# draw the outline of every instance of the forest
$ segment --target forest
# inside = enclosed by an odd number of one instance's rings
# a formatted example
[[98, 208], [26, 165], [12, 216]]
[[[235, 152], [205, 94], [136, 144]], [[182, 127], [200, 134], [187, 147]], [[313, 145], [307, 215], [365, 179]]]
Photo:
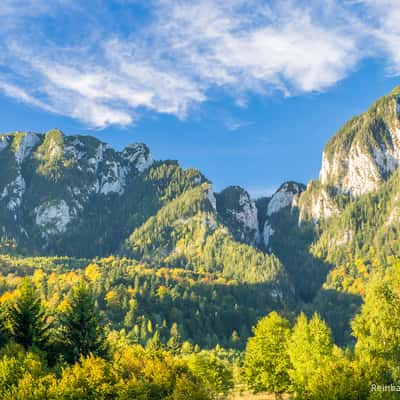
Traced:
[[274, 309], [263, 307], [263, 286], [247, 287], [211, 274], [168, 268], [152, 269], [127, 258], [112, 257], [90, 260], [61, 257], [22, 257], [2, 255], [0, 283], [1, 320], [0, 327], [0, 398], [8, 399], [225, 399], [239, 392], [269, 393], [277, 399], [289, 396], [294, 399], [383, 399], [398, 398], [399, 387], [392, 383], [398, 381], [400, 370], [400, 260], [392, 258], [389, 266], [374, 272], [366, 284], [364, 304], [351, 322], [351, 334], [354, 340], [343, 347], [336, 344], [329, 326], [317, 312], [295, 312], [284, 303], [275, 305]]
[[[0, 216], [0, 399], [42, 399], [233, 400], [266, 399], [331, 400], [400, 399], [400, 262], [399, 255], [400, 170], [384, 175], [376, 190], [355, 196], [341, 189], [342, 175], [311, 182], [307, 186], [287, 181], [271, 197], [254, 200], [244, 189], [233, 185], [216, 194], [211, 184], [197, 169], [182, 169], [176, 161], [153, 161], [145, 144], [134, 144], [118, 152], [93, 137], [65, 135], [56, 129], [43, 135], [23, 132], [1, 135]], [[372, 138], [368, 129], [364, 147], [369, 151]], [[347, 143], [345, 134], [339, 148]]]

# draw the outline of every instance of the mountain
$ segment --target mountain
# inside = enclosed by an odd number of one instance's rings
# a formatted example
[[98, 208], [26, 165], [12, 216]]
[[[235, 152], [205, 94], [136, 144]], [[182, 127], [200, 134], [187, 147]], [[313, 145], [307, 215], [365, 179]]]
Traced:
[[158, 265], [165, 266], [190, 269], [196, 271], [218, 273], [227, 278], [249, 283], [262, 282], [272, 282], [272, 294], [282, 298], [291, 291], [282, 263], [272, 254], [266, 254], [247, 244], [236, 241], [234, 236], [238, 231], [235, 218], [233, 235], [228, 226], [224, 224], [217, 211], [217, 203], [210, 185], [206, 183], [186, 192], [162, 208], [156, 215], [149, 218], [142, 226], [135, 230], [125, 243], [126, 254], [135, 259]]
[[370, 107], [368, 111], [349, 120], [328, 143], [324, 151], [322, 165], [318, 181], [311, 181], [299, 199], [300, 221], [319, 221], [320, 236], [313, 246], [314, 252], [334, 263], [353, 260], [357, 256], [363, 256], [374, 247], [377, 253], [385, 252], [385, 256], [396, 255], [395, 246], [392, 252], [386, 250], [390, 241], [394, 247], [397, 240], [397, 223], [399, 191], [399, 174], [398, 165], [400, 157], [400, 88], [396, 88], [388, 95], [380, 99]]
[[327, 266], [327, 272], [319, 291], [315, 294], [313, 308], [319, 311], [333, 327], [336, 338], [343, 343], [351, 341], [349, 321], [356, 313], [363, 299], [366, 286], [373, 275], [381, 274], [398, 259], [400, 247], [400, 239], [398, 227], [399, 218], [400, 180], [398, 165], [400, 157], [400, 88], [396, 88], [388, 95], [378, 100], [364, 113], [348, 121], [328, 143], [323, 153], [321, 170], [318, 181], [311, 181], [299, 198], [299, 226], [314, 226], [314, 236], [307, 249], [308, 254]]
[[176, 161], [155, 161], [145, 144], [137, 143], [117, 151], [91, 136], [67, 135], [56, 129], [46, 133], [16, 132], [0, 135], [0, 341], [3, 398], [72, 398], [118, 398], [197, 399], [225, 398], [233, 384], [242, 391], [245, 386], [260, 391], [272, 375], [278, 398], [285, 391], [312, 399], [331, 398], [375, 398], [374, 382], [387, 382], [390, 389], [398, 377], [400, 321], [395, 310], [399, 310], [400, 232], [400, 140], [400, 88], [374, 103], [368, 111], [350, 120], [328, 143], [324, 151], [319, 178], [306, 184], [285, 181], [272, 196], [253, 199], [241, 186], [230, 186], [216, 194], [210, 181], [198, 169], [182, 169]]
[[3, 172], [0, 181], [0, 224], [3, 236], [14, 238], [20, 247], [30, 253], [39, 254], [62, 254], [87, 257], [114, 253], [132, 230], [141, 224], [161, 207], [187, 189], [206, 181], [201, 172], [191, 169], [184, 172], [176, 162], [154, 162], [148, 148], [142, 144], [133, 144], [118, 152], [93, 137], [85, 136], [66, 136], [58, 130], [51, 130], [44, 135], [19, 132], [0, 136], [0, 163]]
[[218, 213], [225, 225], [230, 227], [231, 232], [236, 240], [254, 245], [259, 245], [261, 240], [259, 224], [258, 211], [255, 203], [244, 189], [237, 186], [231, 186], [216, 194], [216, 209]]
[[342, 193], [347, 193], [356, 196], [376, 190], [382, 182], [386, 180], [398, 167], [400, 156], [400, 124], [399, 120], [400, 106], [400, 90], [398, 87], [388, 95], [380, 99], [370, 107], [368, 111], [350, 120], [343, 127], [329, 142], [324, 151], [319, 181], [323, 184], [332, 186]]
[[364, 194], [376, 191], [397, 169], [400, 158], [400, 86], [387, 95], [383, 97], [376, 102], [364, 113], [351, 119], [331, 138], [324, 149], [321, 168], [318, 180], [310, 182], [300, 202], [301, 214], [301, 219], [310, 219], [318, 220], [339, 214], [343, 207], [352, 198], [356, 198]]
[[273, 298], [291, 298], [294, 290], [280, 261], [274, 254], [266, 254], [259, 249], [260, 237], [256, 205], [246, 191], [238, 187], [228, 188], [218, 194], [214, 194], [211, 183], [196, 169], [183, 170], [175, 161], [154, 161], [145, 144], [132, 144], [119, 152], [91, 136], [67, 136], [57, 129], [43, 134], [17, 132], [0, 136], [0, 165], [3, 171], [0, 187], [0, 224], [2, 236], [0, 243], [7, 253], [12, 246], [16, 253], [31, 255], [59, 255], [90, 258], [112, 254], [129, 257], [155, 268], [167, 267], [182, 268], [203, 273], [210, 272], [222, 277], [250, 283], [270, 283], [269, 290]]
[[400, 218], [400, 179], [398, 165], [400, 158], [400, 88], [374, 103], [365, 113], [351, 119], [333, 136], [324, 149], [319, 178], [305, 185], [295, 182], [284, 182], [272, 196], [253, 200], [243, 188], [233, 185], [216, 194], [210, 181], [197, 169], [182, 169], [176, 161], [154, 161], [145, 144], [132, 144], [119, 152], [91, 136], [65, 135], [60, 130], [52, 130], [44, 134], [17, 132], [0, 135], [0, 166], [3, 172], [0, 177], [0, 251], [4, 253], [47, 256], [58, 255], [89, 259], [111, 255], [129, 258], [151, 269], [174, 268], [250, 285], [262, 284], [269, 295], [269, 304], [290, 304], [293, 310], [319, 311], [332, 325], [336, 340], [349, 341], [349, 321], [360, 305], [366, 284], [373, 273], [382, 270], [396, 258], [400, 249], [398, 226]]

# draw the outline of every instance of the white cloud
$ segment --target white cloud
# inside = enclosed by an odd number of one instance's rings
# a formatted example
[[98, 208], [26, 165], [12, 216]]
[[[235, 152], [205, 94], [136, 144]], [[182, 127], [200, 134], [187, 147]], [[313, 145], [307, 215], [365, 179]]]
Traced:
[[51, 112], [57, 112], [51, 106], [37, 99], [29, 94], [23, 89], [17, 86], [10, 83], [6, 82], [0, 80], [0, 90], [4, 92], [8, 96], [12, 97], [19, 101], [24, 102]]
[[364, 28], [370, 37], [374, 39], [370, 44], [373, 48], [375, 54], [380, 55], [384, 54], [388, 62], [389, 71], [396, 75], [400, 74], [400, 9], [398, 0], [362, 0], [358, 3], [365, 6], [365, 11], [369, 18], [364, 22], [365, 26]]
[[[265, 95], [278, 91], [286, 96], [305, 92], [325, 90], [349, 74], [362, 58], [385, 54], [392, 73], [400, 73], [400, 12], [390, 0], [364, 0], [349, 2], [330, 0], [274, 0], [267, 3], [254, 0], [234, 0], [227, 2], [216, 0], [183, 0], [179, 1], [155, 0], [149, 3], [151, 9], [149, 21], [129, 31], [114, 28], [119, 21], [109, 21], [114, 16], [83, 5], [77, 6], [73, 0], [56, 0], [50, 8], [45, 0], [3, 0], [0, 6], [0, 90], [7, 95], [41, 108], [78, 119], [92, 126], [103, 127], [112, 124], [128, 125], [133, 123], [143, 109], [185, 117], [192, 104], [206, 101], [216, 87], [230, 94], [235, 102], [243, 105], [249, 92]], [[65, 14], [76, 21], [76, 26], [65, 23], [65, 30], [61, 39], [43, 23], [43, 13], [54, 23], [63, 24]], [[131, 21], [136, 21], [127, 3], [125, 13]]]
[[[262, 92], [271, 87], [286, 91], [287, 86], [296, 91], [307, 91], [320, 90], [338, 81], [358, 60], [357, 40], [345, 31], [334, 27], [321, 25], [310, 9], [297, 7], [295, 2], [278, 2], [275, 8], [256, 8], [256, 12], [243, 13], [244, 1], [235, 1], [236, 7], [221, 6], [220, 2], [203, 0], [176, 5], [165, 20], [169, 21], [161, 28], [174, 49], [185, 60], [189, 60], [191, 66], [200, 77], [211, 84], [238, 86], [243, 90], [253, 90]], [[286, 3], [284, 8], [281, 3]]]

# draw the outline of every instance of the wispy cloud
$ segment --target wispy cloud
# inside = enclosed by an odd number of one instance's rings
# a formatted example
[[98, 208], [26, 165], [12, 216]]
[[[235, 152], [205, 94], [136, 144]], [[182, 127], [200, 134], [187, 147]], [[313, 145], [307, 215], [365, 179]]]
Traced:
[[[108, 12], [107, 5], [113, 2], [96, 1], [97, 7], [72, 0], [57, 0], [51, 3], [43, 0], [3, 0], [0, 5], [0, 90], [6, 95], [47, 110], [81, 120], [90, 126], [103, 127], [112, 124], [128, 125], [134, 123], [144, 109], [186, 117], [192, 105], [206, 101], [217, 87], [231, 95], [234, 102], [243, 106], [247, 95], [252, 92], [264, 96], [279, 92], [285, 96], [307, 92], [325, 90], [348, 75], [364, 57], [384, 55], [391, 73], [400, 74], [400, 11], [395, 6], [397, 1], [385, 0], [363, 0], [350, 2], [330, 0], [275, 0], [268, 2], [252, 0], [233, 0], [227, 3], [216, 0], [153, 0], [148, 3], [148, 17], [140, 24], [132, 6], [133, 2], [126, 2], [123, 17], [132, 29], [116, 29], [120, 21], [113, 21], [114, 14]], [[53, 28], [58, 24], [64, 27], [62, 34]]]
[[359, 0], [358, 4], [365, 6], [362, 10], [366, 13], [367, 18], [363, 20], [364, 30], [367, 35], [373, 39], [370, 43], [372, 50], [376, 54], [384, 55], [388, 62], [388, 71], [396, 75], [400, 74], [400, 10], [398, 1], [394, 0]]

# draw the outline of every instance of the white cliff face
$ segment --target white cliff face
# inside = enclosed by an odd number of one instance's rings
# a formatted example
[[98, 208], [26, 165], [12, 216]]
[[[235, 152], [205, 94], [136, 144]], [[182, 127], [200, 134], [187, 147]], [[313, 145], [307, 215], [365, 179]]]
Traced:
[[[15, 158], [17, 165], [17, 170], [16, 168], [17, 175], [14, 180], [9, 183], [5, 186], [0, 194], [0, 200], [5, 200], [7, 209], [12, 212], [15, 220], [17, 219], [16, 211], [21, 207], [24, 194], [26, 190], [26, 183], [21, 172], [21, 164], [31, 154], [34, 147], [36, 147], [40, 140], [39, 136], [33, 133], [26, 133], [21, 138], [15, 151]], [[8, 137], [5, 136], [0, 139], [0, 151], [8, 147], [10, 142]]]
[[44, 203], [39, 206], [35, 208], [35, 221], [37, 225], [43, 229], [44, 236], [49, 236], [62, 233], [67, 230], [67, 226], [76, 215], [76, 211], [70, 208], [64, 200], [57, 201], [59, 202]]
[[267, 216], [271, 216], [273, 214], [278, 212], [282, 209], [293, 205], [293, 203], [298, 197], [301, 192], [300, 185], [294, 183], [290, 184], [291, 183], [284, 183], [272, 197], [268, 205], [267, 212]]
[[348, 174], [343, 180], [343, 184], [342, 191], [355, 195], [360, 195], [372, 191], [376, 189], [381, 179], [381, 175], [375, 160], [372, 160], [367, 154], [363, 153], [359, 146], [352, 147], [350, 153], [348, 164]]
[[220, 216], [235, 238], [237, 240], [254, 245], [260, 243], [260, 234], [258, 218], [258, 211], [254, 201], [251, 199], [249, 194], [243, 189], [239, 187], [229, 187], [216, 196], [216, 202], [213, 197], [210, 201], [213, 205], [214, 209], [218, 212]]
[[141, 144], [132, 144], [127, 146], [122, 153], [123, 157], [131, 164], [140, 172], [143, 172], [149, 168], [154, 162], [151, 154], [145, 146]]
[[206, 197], [209, 201], [212, 207], [215, 212], [217, 211], [216, 200], [216, 199], [215, 195], [213, 191], [213, 187], [212, 186], [207, 190], [206, 195]]
[[324, 150], [322, 158], [322, 164], [319, 176], [319, 180], [324, 184], [328, 184], [329, 182], [330, 177], [337, 177], [339, 174], [339, 167], [337, 162], [337, 158], [334, 158], [331, 163]]
[[[340, 192], [358, 196], [376, 190], [379, 184], [382, 180], [383, 175], [391, 173], [397, 166], [398, 160], [394, 157], [393, 152], [388, 152], [378, 148], [374, 149], [374, 158], [361, 149], [359, 145], [351, 146], [350, 152], [345, 159], [341, 154], [330, 162], [324, 154], [320, 176], [321, 183], [326, 184], [333, 184]], [[343, 169], [345, 173], [343, 176]]]
[[250, 199], [249, 195], [247, 194], [240, 194], [239, 203], [240, 211], [234, 210], [228, 210], [233, 215], [234, 219], [242, 225], [245, 231], [242, 236], [242, 240], [244, 240], [246, 236], [246, 231], [254, 232], [254, 237], [252, 241], [255, 243], [259, 241], [258, 212], [254, 201]]
[[66, 157], [75, 159], [76, 161], [80, 161], [86, 154], [86, 152], [82, 149], [84, 149], [84, 145], [80, 140], [76, 138], [71, 143], [71, 144], [64, 146], [63, 152]]
[[[370, 143], [368, 150], [366, 145], [361, 146], [358, 139], [353, 139], [353, 143], [346, 145], [348, 147], [339, 148], [335, 154], [328, 156], [324, 151], [322, 161], [322, 165], [319, 178], [322, 184], [331, 185], [337, 188], [340, 192], [358, 196], [376, 190], [381, 182], [386, 179], [398, 167], [400, 159], [400, 123], [397, 119], [396, 121], [386, 125], [389, 140], [384, 143], [380, 143], [378, 138], [374, 143]], [[399, 115], [399, 105], [396, 101], [395, 105], [397, 118]], [[363, 130], [359, 130], [359, 135], [362, 139]]]
[[17, 164], [21, 164], [31, 153], [34, 147], [39, 143], [40, 139], [37, 134], [31, 133], [25, 133], [21, 141], [15, 154], [15, 159], [16, 157]]
[[[26, 184], [24, 178], [19, 174], [16, 178], [5, 187], [0, 195], [0, 200], [7, 199], [7, 208], [11, 211], [15, 212], [21, 205], [26, 188]], [[16, 217], [14, 214], [14, 220]]]
[[324, 219], [328, 218], [339, 213], [339, 209], [327, 192], [324, 188], [323, 188], [309, 194], [309, 200], [306, 209], [301, 206], [299, 218], [299, 224], [305, 217], [305, 213], [309, 214], [309, 215], [314, 222]]
[[107, 170], [106, 174], [101, 177], [100, 193], [107, 195], [107, 194], [112, 193], [123, 194], [125, 189], [127, 170], [118, 163], [113, 161], [107, 163]]
[[103, 144], [98, 147], [95, 157], [89, 158], [89, 163], [94, 172], [98, 171], [100, 163], [101, 163], [103, 171], [98, 183], [95, 183], [93, 187], [94, 191], [106, 195], [112, 193], [116, 193], [121, 195], [125, 192], [126, 180], [132, 169], [135, 169], [141, 173], [148, 169], [153, 164], [153, 160], [151, 154], [145, 146], [141, 144], [133, 144], [128, 146], [122, 153], [123, 160], [127, 161], [128, 165], [124, 165], [117, 161], [105, 160], [104, 156], [105, 152], [109, 147]]
[[88, 159], [89, 169], [92, 173], [96, 173], [98, 170], [100, 163], [103, 162], [104, 156], [105, 151], [109, 148], [107, 144], [101, 143], [97, 148], [94, 157], [92, 157]]
[[263, 233], [263, 242], [266, 249], [267, 249], [270, 241], [270, 239], [275, 232], [271, 226], [267, 221], [264, 226]]

